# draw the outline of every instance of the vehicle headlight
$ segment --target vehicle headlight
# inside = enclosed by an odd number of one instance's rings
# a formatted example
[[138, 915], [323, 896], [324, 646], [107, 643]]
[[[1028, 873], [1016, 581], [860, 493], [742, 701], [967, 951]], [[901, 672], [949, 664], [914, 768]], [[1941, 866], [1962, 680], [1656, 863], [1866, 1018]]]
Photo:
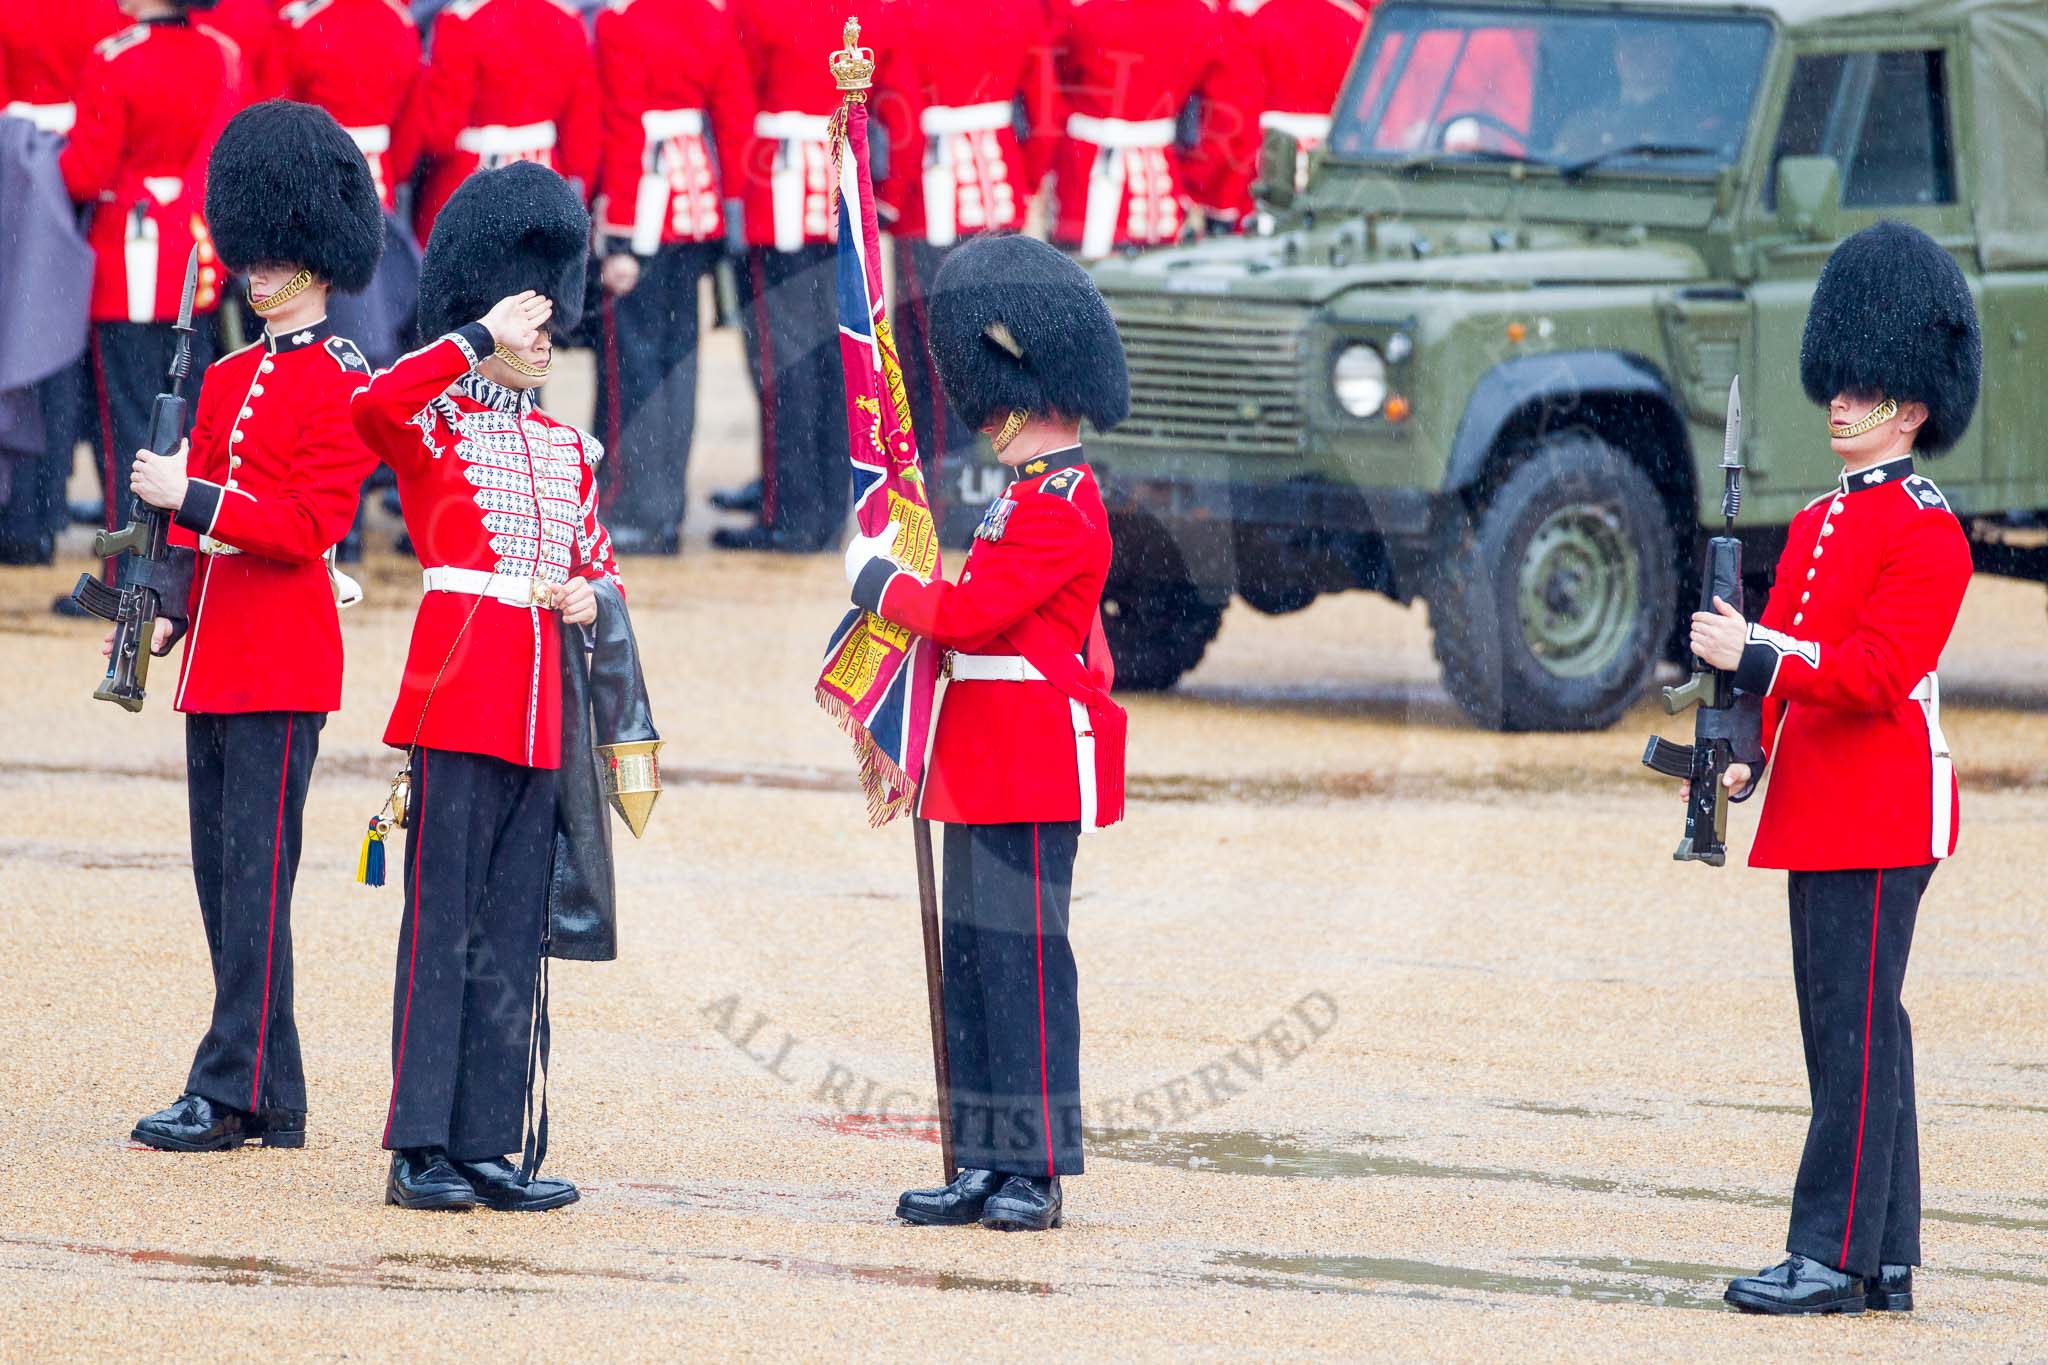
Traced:
[[1350, 415], [1361, 418], [1371, 417], [1380, 411], [1388, 394], [1387, 367], [1382, 354], [1370, 344], [1355, 343], [1345, 347], [1337, 355], [1332, 368], [1332, 388], [1338, 404]]

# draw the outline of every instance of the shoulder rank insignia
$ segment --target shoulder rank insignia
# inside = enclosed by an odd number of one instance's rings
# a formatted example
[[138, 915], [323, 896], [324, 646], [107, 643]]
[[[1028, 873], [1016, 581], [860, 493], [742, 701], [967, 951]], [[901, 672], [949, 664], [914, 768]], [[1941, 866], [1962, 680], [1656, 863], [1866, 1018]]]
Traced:
[[1017, 504], [1008, 498], [997, 498], [988, 505], [981, 521], [974, 533], [975, 538], [996, 543], [1002, 539], [1009, 519]]
[[1938, 508], [1949, 511], [1949, 505], [1943, 493], [1932, 481], [1922, 476], [1916, 475], [1907, 481], [1906, 485], [1922, 508]]
[[1070, 500], [1085, 473], [1081, 469], [1070, 467], [1059, 471], [1044, 480], [1040, 487], [1041, 492]]
[[345, 369], [369, 374], [371, 370], [367, 360], [354, 342], [346, 337], [334, 336], [326, 339], [325, 348], [334, 359]]

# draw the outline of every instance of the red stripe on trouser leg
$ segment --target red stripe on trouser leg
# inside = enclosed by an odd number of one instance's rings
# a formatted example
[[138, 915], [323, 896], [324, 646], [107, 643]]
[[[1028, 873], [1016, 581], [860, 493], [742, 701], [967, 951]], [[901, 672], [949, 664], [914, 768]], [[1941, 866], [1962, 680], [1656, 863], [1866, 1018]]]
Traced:
[[1039, 825], [1033, 822], [1034, 925], [1041, 1062], [1042, 1117], [1047, 1159], [1047, 1174], [1049, 1179], [1057, 1175], [1052, 1139], [1049, 1097], [1048, 1051], [1043, 973], [1042, 908], [1042, 879], [1040, 869]]
[[399, 1042], [394, 1061], [394, 1076], [383, 1140], [388, 1143], [395, 1112], [396, 1101], [402, 1068], [415, 980], [420, 912], [420, 874], [424, 858], [424, 812], [427, 762], [426, 751], [420, 750], [420, 787], [416, 797], [411, 800], [411, 818], [414, 822], [410, 837], [419, 841], [414, 847], [413, 900], [412, 930], [408, 970], [406, 1001], [402, 1015]]
[[776, 389], [773, 338], [768, 307], [765, 300], [766, 284], [765, 257], [757, 248], [751, 255], [749, 271], [753, 284], [753, 306], [760, 369], [762, 497], [760, 521], [765, 527], [773, 525], [778, 509], [776, 442]]
[[1857, 1136], [1843, 1240], [1838, 1269], [1847, 1267], [1867, 1111], [1872, 1003], [1883, 878], [1883, 871], [1878, 870], [1876, 877], [1870, 933], [1870, 949], [1866, 993], [1866, 1013], [1863, 1040], [1863, 1060]]
[[282, 827], [290, 766], [291, 744], [295, 721], [288, 713], [278, 796], [269, 899], [264, 994], [259, 1026], [249, 1108], [253, 1112], [259, 1109], [260, 1077], [270, 1009], [275, 947], [275, 916], [282, 836]]

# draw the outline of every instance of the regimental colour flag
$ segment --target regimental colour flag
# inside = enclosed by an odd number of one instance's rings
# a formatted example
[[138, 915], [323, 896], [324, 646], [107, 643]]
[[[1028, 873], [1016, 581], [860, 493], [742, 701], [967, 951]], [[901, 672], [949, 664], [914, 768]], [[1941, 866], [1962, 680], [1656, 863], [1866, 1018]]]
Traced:
[[[894, 557], [928, 581], [939, 573], [939, 546], [913, 439], [911, 412], [883, 295], [880, 246], [869, 159], [867, 104], [857, 98], [846, 101], [833, 119], [833, 158], [838, 191], [837, 278], [838, 319], [850, 440], [854, 511], [861, 534], [878, 535], [893, 521], [900, 528], [892, 550]], [[815, 697], [853, 739], [871, 824], [878, 827], [913, 808], [925, 765], [940, 664], [938, 649], [877, 615], [855, 608], [833, 632]]]

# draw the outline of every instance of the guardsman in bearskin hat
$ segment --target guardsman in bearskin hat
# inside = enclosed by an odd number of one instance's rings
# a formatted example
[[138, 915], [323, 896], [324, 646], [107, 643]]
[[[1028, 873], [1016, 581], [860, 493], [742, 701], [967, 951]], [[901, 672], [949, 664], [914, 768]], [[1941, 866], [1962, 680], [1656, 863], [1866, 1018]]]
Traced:
[[134, 1139], [170, 1151], [212, 1151], [256, 1140], [267, 1146], [302, 1146], [307, 1102], [293, 1002], [292, 895], [301, 846], [301, 816], [326, 714], [340, 706], [343, 656], [334, 579], [324, 555], [348, 530], [372, 458], [352, 429], [347, 404], [369, 369], [353, 343], [333, 334], [325, 318], [330, 290], [360, 290], [371, 278], [382, 242], [377, 199], [362, 155], [329, 116], [311, 106], [275, 101], [249, 107], [228, 124], [210, 158], [206, 212], [223, 262], [248, 276], [251, 308], [266, 321], [262, 338], [214, 364], [205, 377], [188, 452], [171, 458], [138, 451], [131, 476], [134, 495], [173, 514], [172, 545], [197, 550], [176, 708], [185, 714], [193, 869], [217, 987], [213, 1015], [179, 1102], [137, 1124]]
[[[221, 129], [245, 100], [246, 67], [234, 42], [190, 16], [211, 6], [213, 0], [118, 0], [122, 13], [136, 22], [97, 43], [81, 74], [75, 121], [59, 163], [72, 199], [92, 209], [88, 237], [96, 259], [91, 300], [91, 361], [97, 398], [96, 444], [100, 453], [108, 529], [127, 521], [126, 483], [118, 469], [146, 441], [150, 409], [176, 348], [175, 321], [188, 256], [196, 244], [201, 262], [194, 314], [211, 315], [219, 304], [221, 272], [202, 211], [208, 158]], [[213, 354], [210, 325], [194, 337], [194, 361], [202, 366]]]
[[1094, 823], [1100, 797], [1092, 738], [1082, 736], [1068, 690], [1047, 678], [1079, 657], [1100, 684], [1109, 667], [1097, 620], [1113, 547], [1100, 491], [1079, 442], [1081, 420], [1105, 431], [1127, 415], [1129, 396], [1123, 348], [1106, 305], [1082, 269], [1051, 246], [1020, 236], [983, 236], [961, 244], [939, 271], [931, 303], [931, 350], [947, 395], [964, 420], [985, 433], [1018, 480], [986, 510], [959, 583], [925, 582], [886, 556], [895, 531], [855, 540], [845, 559], [856, 603], [950, 650], [919, 814], [945, 823], [943, 971], [958, 1177], [949, 1187], [905, 1192], [896, 1212], [909, 1222], [1043, 1230], [1062, 1221], [1061, 1176], [1082, 1172], [1077, 975], [1066, 929], [1077, 836]]
[[[1734, 670], [1737, 687], [1764, 699], [1763, 736], [1772, 777], [1749, 862], [1788, 870], [1793, 966], [1813, 1109], [1794, 1192], [1785, 1262], [1730, 1284], [1726, 1300], [1748, 1311], [1797, 1314], [1912, 1309], [1911, 1269], [1920, 1259], [1920, 1188], [1911, 1030], [1900, 996], [1918, 907], [1937, 863], [1955, 850], [1958, 814], [1956, 779], [1940, 721], [1937, 667], [1973, 570], [1968, 539], [1940, 489], [1914, 469], [1914, 456], [1938, 457], [1962, 437], [1978, 400], [1982, 341], [1966, 279], [1946, 250], [1917, 229], [1886, 221], [1856, 234], [1835, 250], [1818, 281], [1801, 348], [1801, 380], [1808, 396], [1827, 411], [1830, 444], [1844, 466], [1839, 483], [1794, 518], [1762, 619], [1750, 624], [1724, 605], [1693, 617], [1692, 650], [1708, 666]], [[1743, 794], [1758, 774], [1735, 764], [1725, 780]]]
[[552, 330], [573, 328], [583, 305], [590, 219], [567, 180], [539, 164], [519, 162], [470, 176], [441, 210], [424, 256], [420, 308], [422, 331], [438, 338], [377, 375], [353, 402], [356, 427], [396, 474], [408, 533], [422, 564], [424, 591], [386, 743], [408, 755], [407, 843], [392, 1022], [393, 1084], [383, 1145], [393, 1152], [385, 1200], [408, 1208], [542, 1210], [575, 1201], [575, 1187], [503, 1158], [520, 1150], [533, 1010], [543, 948], [563, 734], [560, 626], [597, 620], [593, 583], [618, 581], [609, 538], [596, 516], [595, 469], [603, 450], [592, 437], [538, 409], [534, 396], [553, 360]]

